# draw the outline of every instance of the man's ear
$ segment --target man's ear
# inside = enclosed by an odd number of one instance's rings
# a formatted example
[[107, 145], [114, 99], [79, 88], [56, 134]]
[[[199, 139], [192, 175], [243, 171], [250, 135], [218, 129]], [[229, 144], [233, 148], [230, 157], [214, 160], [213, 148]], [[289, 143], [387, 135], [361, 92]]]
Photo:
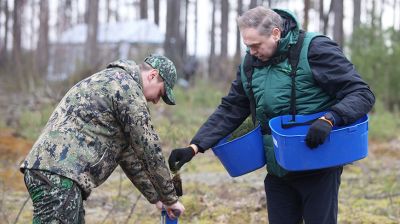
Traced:
[[160, 75], [158, 70], [154, 69], [151, 73], [153, 74], [153, 80], [155, 78], [157, 80], [163, 82], [163, 80], [161, 76]]
[[154, 68], [153, 70], [149, 71], [147, 77], [149, 81], [150, 81], [157, 77], [157, 72]]
[[275, 41], [278, 41], [281, 37], [281, 30], [280, 32], [279, 28], [275, 27], [274, 29], [273, 27], [272, 34], [272, 35]]

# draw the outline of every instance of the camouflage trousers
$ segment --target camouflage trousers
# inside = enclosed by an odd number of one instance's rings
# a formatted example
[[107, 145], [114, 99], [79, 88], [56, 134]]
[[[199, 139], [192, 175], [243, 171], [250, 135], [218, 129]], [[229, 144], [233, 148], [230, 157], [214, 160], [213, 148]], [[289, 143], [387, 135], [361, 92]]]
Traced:
[[84, 210], [82, 197], [80, 189], [76, 183], [70, 179], [59, 175], [44, 171], [38, 170], [32, 170], [26, 169], [24, 173], [24, 180], [32, 201], [34, 210], [33, 213], [33, 224], [50, 223], [52, 224], [69, 223], [85, 223], [84, 218], [85, 212]]

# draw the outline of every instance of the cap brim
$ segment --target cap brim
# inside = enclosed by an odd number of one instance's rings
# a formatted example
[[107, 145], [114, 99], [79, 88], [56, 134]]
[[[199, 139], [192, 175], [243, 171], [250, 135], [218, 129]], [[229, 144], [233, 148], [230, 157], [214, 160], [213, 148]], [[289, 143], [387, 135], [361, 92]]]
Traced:
[[175, 97], [173, 92], [171, 88], [166, 85], [165, 84], [166, 93], [162, 98], [165, 103], [169, 105], [176, 105]]

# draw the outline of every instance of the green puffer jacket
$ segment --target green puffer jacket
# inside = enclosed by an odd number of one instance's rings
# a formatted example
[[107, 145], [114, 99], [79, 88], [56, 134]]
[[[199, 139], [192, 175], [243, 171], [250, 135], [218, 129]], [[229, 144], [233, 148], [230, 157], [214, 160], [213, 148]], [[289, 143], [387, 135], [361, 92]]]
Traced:
[[[290, 110], [291, 88], [291, 76], [290, 78], [291, 67], [287, 58], [276, 64], [271, 64], [260, 67], [253, 67], [251, 87], [253, 91], [256, 105], [256, 116], [257, 122], [266, 123], [272, 118], [277, 116], [289, 114]], [[310, 114], [326, 110], [336, 103], [336, 100], [323, 91], [316, 83], [313, 77], [307, 57], [310, 43], [312, 39], [320, 35], [314, 33], [306, 32], [299, 59], [299, 63], [297, 68], [295, 81], [296, 91], [296, 110], [298, 114]], [[299, 36], [300, 25], [294, 16], [289, 12], [281, 10], [274, 10], [286, 20], [285, 23], [291, 23], [293, 28], [282, 33], [287, 33], [279, 42], [277, 51], [274, 57], [281, 57], [289, 51], [290, 46], [296, 44]], [[267, 166], [268, 172], [278, 176], [284, 176], [287, 172], [277, 163], [274, 152], [272, 139], [271, 135], [264, 135], [264, 148], [266, 152]], [[241, 67], [241, 78], [245, 92], [249, 97], [249, 85], [243, 68], [244, 60]]]

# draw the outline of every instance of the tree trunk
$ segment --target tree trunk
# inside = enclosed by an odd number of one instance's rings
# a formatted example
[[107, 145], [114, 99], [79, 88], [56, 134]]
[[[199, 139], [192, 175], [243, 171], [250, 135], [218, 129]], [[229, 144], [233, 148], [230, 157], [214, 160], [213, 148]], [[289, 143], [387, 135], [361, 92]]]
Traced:
[[250, 2], [249, 9], [255, 8], [257, 5], [257, 0], [251, 0]]
[[[399, 26], [398, 29], [400, 32], [400, 19], [399, 17], [399, 22], [397, 24]], [[398, 15], [400, 15], [400, 4], [399, 6], [399, 10], [397, 14]], [[396, 13], [397, 12], [393, 13], [396, 14]], [[395, 24], [397, 23], [393, 23]], [[396, 11], [396, 10], [395, 9], [395, 11]]]
[[159, 14], [160, 4], [160, 0], [154, 0], [154, 20], [155, 24], [159, 25]]
[[212, 16], [210, 38], [210, 52], [209, 61], [208, 66], [209, 64], [209, 71], [208, 73], [210, 76], [214, 74], [215, 68], [214, 69], [215, 62], [215, 23], [216, 6], [216, 2], [212, 0], [211, 0], [212, 4]]
[[343, 12], [343, 0], [336, 0], [334, 6], [334, 20], [333, 35], [333, 39], [343, 48], [344, 41], [343, 28], [343, 21], [344, 17]]
[[118, 0], [116, 0], [116, 5], [114, 13], [115, 13], [115, 18], [116, 22], [119, 22], [120, 20], [120, 16], [118, 8], [119, 10], [120, 8], [120, 1]]
[[49, 57], [49, 36], [48, 38], [49, 30], [49, 23], [48, 25], [49, 17], [49, 5], [48, 0], [41, 0], [40, 3], [40, 12], [39, 19], [40, 23], [39, 28], [39, 37], [37, 45], [37, 66], [39, 73], [44, 77], [47, 73], [47, 68]]
[[197, 56], [197, 47], [198, 41], [197, 36], [198, 38], [198, 1], [196, 0], [194, 0], [195, 8], [195, 12], [194, 25], [195, 29], [194, 44], [195, 44], [194, 47], [194, 55]]
[[30, 87], [30, 85], [26, 86], [26, 77], [23, 76], [22, 61], [21, 37], [21, 32], [23, 8], [25, 3], [25, 1], [21, 0], [14, 0], [13, 21], [13, 41], [12, 56], [14, 64], [14, 71], [17, 78], [19, 82], [19, 87], [23, 90], [25, 90]]
[[184, 24], [184, 40], [182, 44], [183, 44], [181, 56], [182, 56], [182, 58], [186, 59], [187, 54], [187, 50], [188, 32], [188, 16], [189, 2], [190, 4], [189, 0], [185, 0], [185, 19]]
[[4, 27], [5, 25], [4, 32], [4, 48], [3, 55], [4, 53], [4, 58], [7, 57], [8, 53], [8, 44], [9, 30], [9, 26], [10, 14], [9, 10], [8, 1], [6, 1], [5, 4], [5, 10], [4, 8], [5, 16], [5, 22]]
[[395, 24], [396, 24], [396, 20], [397, 14], [396, 16], [397, 12], [396, 13], [397, 5], [397, 0], [393, 0], [393, 9], [394, 11], [393, 15], [394, 13], [393, 18], [393, 29], [396, 29]]
[[[399, 20], [397, 24], [398, 24], [398, 29], [400, 32], [400, 5], [399, 3], [398, 11], [397, 11], [399, 18]], [[395, 21], [394, 24], [396, 24]], [[397, 1], [398, 0], [396, 0], [396, 1]], [[395, 11], [395, 13], [396, 13], [396, 12]]]
[[372, 4], [371, 15], [371, 27], [374, 29], [376, 26], [376, 0], [372, 0]]
[[383, 23], [382, 25], [383, 21], [382, 20], [385, 8], [385, 0], [381, 0], [380, 14], [378, 18], [379, 18], [378, 23], [378, 27], [383, 27]]
[[[35, 18], [36, 16], [36, 6], [35, 1], [31, 1], [30, 3], [30, 7], [31, 13], [32, 18]], [[30, 22], [30, 27], [31, 25], [30, 29], [32, 34], [36, 33], [35, 30], [35, 24], [36, 20], [35, 19], [31, 19]], [[34, 44], [35, 46], [34, 41], [35, 35], [30, 35], [30, 45], [31, 49], [34, 49]]]
[[310, 0], [304, 0], [304, 18], [303, 29], [306, 30], [308, 29], [309, 19], [310, 2]]
[[[3, 10], [3, 2], [4, 1], [0, 0], [0, 20], [2, 18]], [[2, 24], [0, 21], [0, 38], [1, 36], [2, 28]], [[0, 44], [0, 52], [1, 54], [1, 49], [2, 47]], [[1, 41], [1, 37], [0, 39]]]
[[59, 28], [59, 33], [61, 33], [65, 31], [71, 27], [72, 25], [72, 1], [70, 0], [64, 0], [59, 2], [60, 5], [58, 15], [59, 13], [59, 19], [58, 24]]
[[140, 19], [147, 19], [148, 17], [148, 11], [147, 0], [140, 0]]
[[[4, 39], [1, 39], [0, 37], [0, 66], [4, 60], [3, 58], [4, 52], [6, 49], [4, 47]], [[3, 8], [3, 2], [4, 1], [0, 0], [0, 19], [3, 12], [4, 11], [5, 13], [5, 10]], [[1, 34], [3, 31], [3, 27], [1, 26], [2, 24], [0, 23], [0, 36], [1, 38]], [[5, 1], [4, 5], [7, 4], [7, 1]], [[5, 34], [4, 35], [5, 37]]]
[[357, 30], [360, 26], [361, 22], [361, 0], [353, 0], [354, 5], [353, 18], [353, 31]]
[[85, 8], [84, 19], [84, 23], [87, 24], [89, 23], [89, 13], [90, 9], [89, 11], [90, 5], [92, 3], [89, 3], [93, 0], [86, 0], [85, 3]]
[[98, 20], [98, 16], [99, 2], [96, 0], [88, 0], [89, 5], [88, 3], [87, 13], [88, 17], [87, 32], [85, 47], [86, 57], [85, 59], [88, 64], [93, 68], [97, 67], [99, 62], [100, 62], [98, 57], [97, 40]]
[[13, 20], [13, 43], [12, 56], [14, 61], [19, 65], [21, 65], [21, 28], [22, 24], [21, 23], [21, 19], [23, 8], [23, 6], [24, 2], [20, 0], [14, 0]]
[[[236, 26], [237, 31], [236, 34], [236, 45], [235, 56], [235, 60], [236, 64], [238, 64], [240, 63], [241, 55], [241, 46], [240, 31], [238, 26]], [[238, 0], [237, 13], [238, 17], [239, 16], [242, 14], [243, 10], [243, 0]]]
[[336, 1], [332, 0], [331, 0], [330, 7], [328, 13], [325, 15], [324, 16], [323, 32], [323, 34], [325, 34], [326, 36], [327, 32], [329, 19], [329, 16], [333, 10], [335, 4], [334, 2]]
[[61, 1], [58, 1], [57, 14], [57, 26], [56, 24], [57, 36], [59, 37], [61, 36], [63, 31], [65, 31], [65, 8], [64, 10], [65, 5], [63, 0], [59, 0]]
[[221, 58], [224, 62], [227, 58], [228, 52], [228, 34], [229, 26], [228, 28], [229, 18], [229, 1], [227, 0], [221, 0], [221, 54]]
[[167, 6], [167, 11], [166, 34], [164, 43], [164, 47], [165, 55], [174, 62], [179, 75], [182, 67], [182, 60], [180, 57], [181, 42], [180, 27], [180, 0], [169, 0]]
[[320, 23], [319, 28], [319, 30], [321, 33], [324, 29], [324, 0], [319, 0], [319, 25]]
[[112, 0], [106, 0], [106, 23], [110, 23], [111, 19], [111, 14], [112, 14], [110, 6], [110, 1]]

